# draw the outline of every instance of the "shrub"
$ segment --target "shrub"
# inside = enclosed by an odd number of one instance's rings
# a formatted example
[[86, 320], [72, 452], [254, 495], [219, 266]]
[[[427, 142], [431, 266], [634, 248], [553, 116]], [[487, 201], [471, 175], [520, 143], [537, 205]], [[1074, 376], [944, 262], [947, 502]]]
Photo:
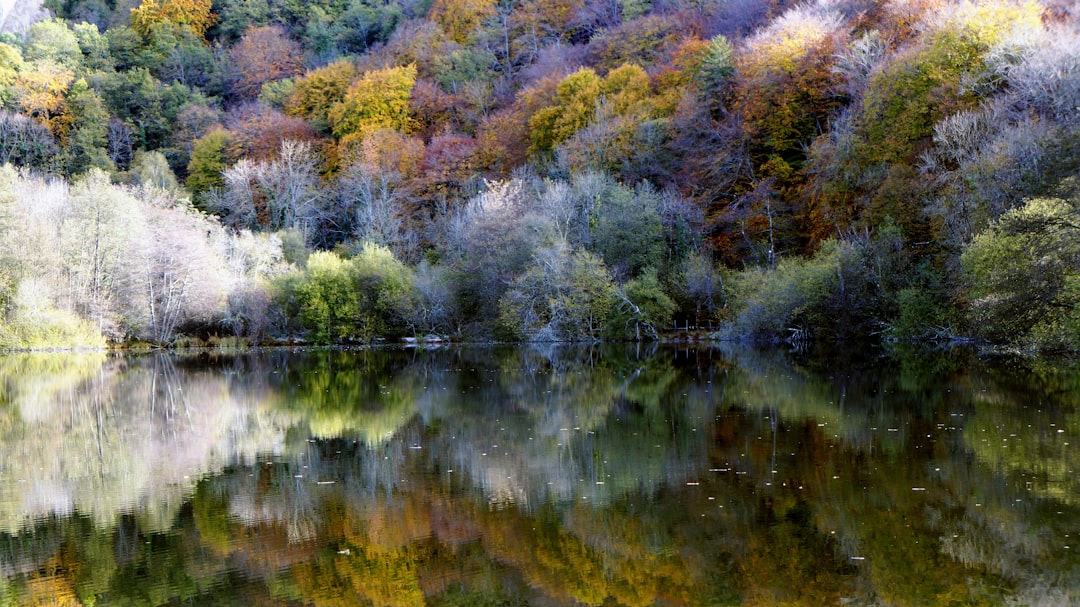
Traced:
[[530, 267], [514, 281], [499, 303], [500, 326], [512, 337], [534, 341], [578, 341], [598, 338], [615, 300], [615, 288], [607, 269], [599, 258], [584, 250], [571, 250], [569, 244], [559, 239], [551, 246], [537, 252]]
[[104, 348], [106, 339], [92, 324], [79, 318], [72, 312], [55, 307], [44, 281], [27, 278], [20, 283], [13, 299], [10, 313], [0, 320], [0, 350], [58, 348]]
[[[742, 271], [731, 281], [734, 317], [720, 332], [723, 338], [758, 341], [780, 341], [793, 338], [801, 338], [814, 333], [844, 336], [851, 332], [850, 325], [863, 325], [868, 311], [857, 309], [864, 305], [870, 279], [865, 269], [864, 259], [858, 247], [852, 243], [830, 239], [826, 241], [811, 259], [782, 259], [773, 270], [765, 268], [753, 268]], [[841, 318], [852, 315], [851, 320]]]
[[367, 243], [355, 258], [346, 260], [335, 253], [320, 251], [312, 253], [308, 259], [306, 272], [300, 278], [284, 281], [284, 291], [291, 291], [296, 297], [300, 321], [315, 343], [325, 343], [353, 340], [369, 341], [401, 331], [404, 327], [402, 320], [410, 311], [412, 304], [412, 279], [410, 270], [393, 256], [387, 248]]
[[1030, 200], [1021, 208], [1009, 212], [976, 237], [961, 258], [971, 295], [970, 319], [979, 334], [994, 341], [1038, 349], [1080, 348], [1080, 312], [1076, 311], [1080, 298], [1080, 218], [1075, 199], [1043, 198]]

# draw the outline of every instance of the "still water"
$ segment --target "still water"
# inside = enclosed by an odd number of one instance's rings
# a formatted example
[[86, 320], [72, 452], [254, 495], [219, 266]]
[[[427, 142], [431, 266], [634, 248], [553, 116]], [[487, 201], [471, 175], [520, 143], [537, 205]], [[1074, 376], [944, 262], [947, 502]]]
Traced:
[[981, 360], [962, 352], [865, 354], [843, 361], [749, 349], [661, 348], [282, 351], [237, 355], [8, 355], [0, 357], [0, 605], [518, 606], [587, 605], [1080, 605], [1080, 370], [1052, 363]]

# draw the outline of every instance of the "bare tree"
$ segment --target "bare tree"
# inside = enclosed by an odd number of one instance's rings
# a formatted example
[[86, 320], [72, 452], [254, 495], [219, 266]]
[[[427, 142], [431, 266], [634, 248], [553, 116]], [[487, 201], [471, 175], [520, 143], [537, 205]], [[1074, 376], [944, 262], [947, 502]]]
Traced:
[[364, 160], [357, 160], [349, 165], [337, 182], [338, 199], [343, 222], [347, 226], [348, 236], [363, 242], [369, 242], [390, 247], [398, 258], [408, 259], [412, 257], [418, 244], [415, 236], [407, 230], [402, 205], [405, 195], [402, 175], [395, 168], [379, 166]]
[[220, 216], [227, 225], [237, 228], [280, 230], [297, 228], [311, 241], [324, 231], [325, 224], [333, 220], [329, 204], [331, 200], [318, 174], [318, 162], [309, 142], [282, 141], [280, 155], [271, 161], [254, 161], [243, 158], [223, 173], [224, 185], [222, 190], [211, 195], [206, 204], [208, 210]]

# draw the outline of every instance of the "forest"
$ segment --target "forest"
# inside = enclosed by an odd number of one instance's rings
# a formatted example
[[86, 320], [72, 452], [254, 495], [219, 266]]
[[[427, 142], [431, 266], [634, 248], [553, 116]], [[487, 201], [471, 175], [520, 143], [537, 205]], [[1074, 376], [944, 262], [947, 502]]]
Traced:
[[978, 341], [1026, 351], [1080, 351], [1080, 10], [1072, 1], [814, 0], [46, 0], [38, 18], [0, 21], [0, 349], [155, 344], [361, 343], [406, 337], [466, 340], [569, 341], [658, 339], [674, 327], [694, 327], [716, 339], [773, 342], [860, 340]]

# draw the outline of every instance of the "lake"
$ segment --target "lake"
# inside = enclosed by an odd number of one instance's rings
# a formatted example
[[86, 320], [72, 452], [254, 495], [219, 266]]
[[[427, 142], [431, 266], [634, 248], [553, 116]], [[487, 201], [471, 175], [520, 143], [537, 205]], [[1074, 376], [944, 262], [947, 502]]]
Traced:
[[0, 605], [516, 606], [591, 605], [1077, 605], [1080, 598], [1080, 369], [1053, 361], [988, 361], [962, 351], [857, 352], [840, 358], [699, 344], [588, 348], [542, 347], [166, 354], [10, 354], [0, 358]]

